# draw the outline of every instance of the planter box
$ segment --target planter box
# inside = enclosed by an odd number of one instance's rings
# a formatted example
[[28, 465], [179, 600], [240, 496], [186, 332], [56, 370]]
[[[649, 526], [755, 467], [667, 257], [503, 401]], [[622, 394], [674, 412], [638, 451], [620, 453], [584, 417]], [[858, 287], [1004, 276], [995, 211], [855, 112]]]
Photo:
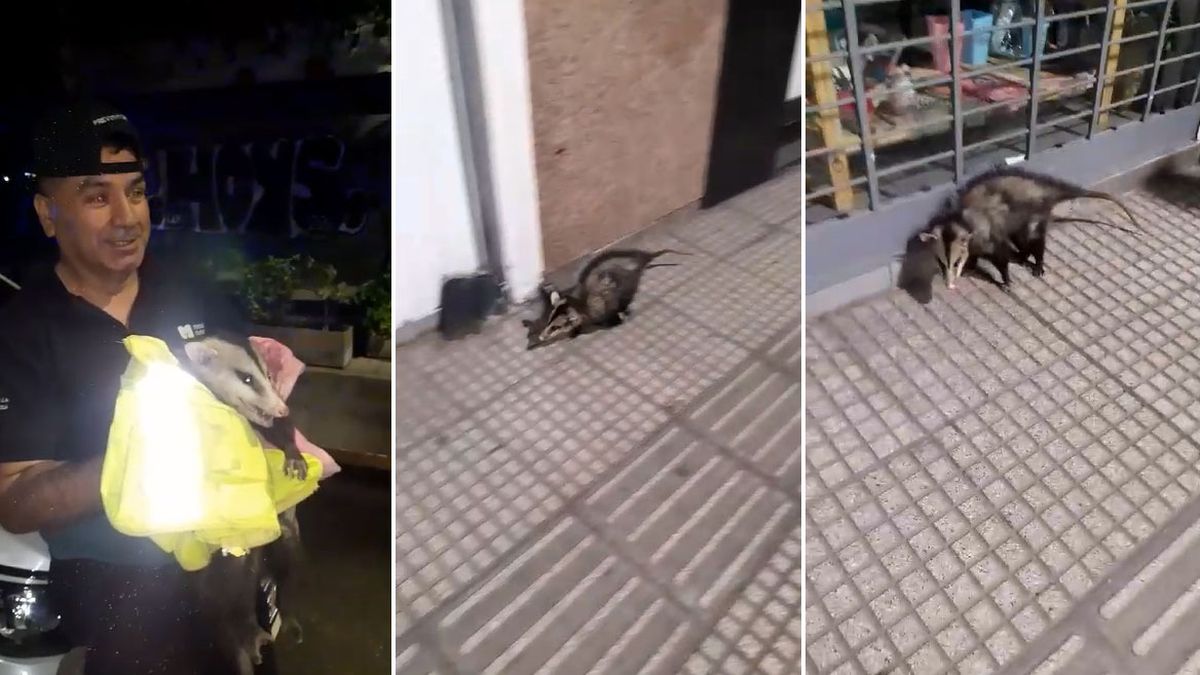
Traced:
[[369, 333], [367, 340], [366, 356], [373, 359], [390, 360], [392, 352], [392, 341], [389, 336], [372, 333]]
[[255, 325], [252, 330], [254, 335], [275, 339], [290, 348], [298, 359], [311, 366], [320, 366], [336, 368], [345, 368], [352, 358], [353, 350], [353, 329], [349, 328], [339, 331], [294, 327]]

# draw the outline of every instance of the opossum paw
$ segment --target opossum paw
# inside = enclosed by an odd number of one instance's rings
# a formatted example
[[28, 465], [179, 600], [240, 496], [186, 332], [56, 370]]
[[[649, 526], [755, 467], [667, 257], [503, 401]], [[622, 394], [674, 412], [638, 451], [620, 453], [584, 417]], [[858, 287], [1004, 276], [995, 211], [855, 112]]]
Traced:
[[286, 476], [300, 480], [304, 480], [307, 476], [307, 472], [308, 468], [306, 463], [303, 458], [287, 458], [284, 464], [284, 472]]
[[247, 646], [245, 653], [254, 665], [261, 665], [263, 661], [262, 649], [273, 642], [271, 634], [263, 630], [258, 630], [253, 639]]
[[1031, 271], [1032, 275], [1039, 278], [1045, 275], [1045, 270], [1044, 265], [1038, 264], [1032, 265]]

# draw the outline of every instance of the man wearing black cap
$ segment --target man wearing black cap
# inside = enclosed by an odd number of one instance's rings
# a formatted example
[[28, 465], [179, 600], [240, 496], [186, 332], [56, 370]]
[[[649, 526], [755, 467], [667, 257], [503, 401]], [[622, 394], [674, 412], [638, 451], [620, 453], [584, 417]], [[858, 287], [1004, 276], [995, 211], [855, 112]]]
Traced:
[[60, 255], [54, 267], [33, 278], [0, 312], [0, 526], [14, 533], [39, 531], [47, 542], [52, 559], [49, 588], [62, 616], [62, 626], [73, 643], [87, 647], [86, 675], [205, 675], [230, 672], [228, 668], [213, 664], [212, 631], [200, 621], [179, 565], [148, 539], [125, 536], [113, 529], [103, 511], [99, 491], [101, 469], [118, 388], [130, 357], [120, 341], [129, 334], [157, 336], [173, 348], [220, 327], [244, 333], [238, 316], [215, 295], [198, 291], [195, 283], [173, 279], [144, 259], [150, 230], [142, 152], [135, 129], [121, 113], [97, 103], [82, 103], [54, 111], [34, 133], [35, 210], [46, 235], [56, 241]]

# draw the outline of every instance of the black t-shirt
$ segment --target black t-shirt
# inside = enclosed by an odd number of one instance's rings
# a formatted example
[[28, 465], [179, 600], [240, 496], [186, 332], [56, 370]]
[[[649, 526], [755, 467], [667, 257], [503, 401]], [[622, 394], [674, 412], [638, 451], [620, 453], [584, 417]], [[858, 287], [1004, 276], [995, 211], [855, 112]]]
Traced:
[[[221, 329], [244, 335], [248, 326], [236, 308], [210, 286], [179, 277], [147, 260], [139, 271], [139, 291], [131, 310], [128, 328], [92, 304], [68, 292], [51, 268], [40, 270], [0, 311], [0, 463], [41, 460], [81, 461], [105, 452], [121, 377], [131, 359], [121, 339], [133, 334], [161, 338], [177, 355], [186, 341]], [[43, 533], [53, 558], [85, 558], [123, 564], [164, 564], [171, 559], [149, 539], [128, 537], [115, 531], [102, 512], [63, 528]]]

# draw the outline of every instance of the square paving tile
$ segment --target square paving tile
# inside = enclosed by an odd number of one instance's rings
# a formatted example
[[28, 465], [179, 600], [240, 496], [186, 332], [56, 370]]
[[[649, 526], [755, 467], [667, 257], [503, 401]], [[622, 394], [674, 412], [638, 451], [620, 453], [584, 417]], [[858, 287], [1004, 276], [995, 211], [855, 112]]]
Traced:
[[576, 346], [590, 361], [632, 386], [658, 405], [669, 409], [682, 409], [686, 404], [748, 357], [749, 352], [716, 332], [679, 313], [663, 302], [650, 300], [639, 304], [630, 320], [616, 329], [580, 337]]
[[782, 329], [800, 324], [801, 318], [800, 295], [761, 281], [749, 273], [728, 264], [717, 264], [706, 270], [704, 274], [690, 278], [661, 299], [680, 312], [748, 348], [764, 347]]
[[651, 401], [637, 394], [631, 387], [580, 358], [571, 355], [531, 375], [503, 393], [478, 412], [482, 427], [504, 448], [560, 494], [570, 497], [592, 484], [599, 476], [631, 454], [657, 429], [666, 423], [668, 415]]
[[804, 173], [800, 167], [796, 167], [767, 182], [729, 200], [732, 206], [752, 214], [767, 223], [778, 224], [800, 215], [804, 197]]
[[470, 417], [445, 430], [443, 437], [428, 439], [397, 460], [396, 547], [400, 632], [469, 583], [563, 505], [562, 500], [505, 446]]
[[729, 256], [749, 244], [767, 235], [771, 230], [754, 216], [727, 205], [718, 205], [708, 209], [693, 211], [682, 216], [667, 219], [664, 225], [671, 235], [716, 256]]

